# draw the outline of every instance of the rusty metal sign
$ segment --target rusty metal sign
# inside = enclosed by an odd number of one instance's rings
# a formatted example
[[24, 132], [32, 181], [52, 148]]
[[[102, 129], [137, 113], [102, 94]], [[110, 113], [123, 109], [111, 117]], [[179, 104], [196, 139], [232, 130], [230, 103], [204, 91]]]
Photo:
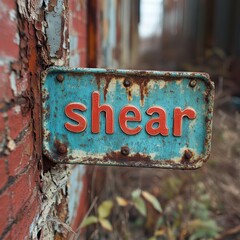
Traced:
[[49, 68], [42, 76], [43, 150], [44, 155], [56, 163], [69, 163], [147, 167], [154, 167], [180, 169], [197, 169], [208, 159], [210, 152], [213, 109], [214, 86], [207, 74], [201, 73], [118, 70], [100, 69], [85, 69]]

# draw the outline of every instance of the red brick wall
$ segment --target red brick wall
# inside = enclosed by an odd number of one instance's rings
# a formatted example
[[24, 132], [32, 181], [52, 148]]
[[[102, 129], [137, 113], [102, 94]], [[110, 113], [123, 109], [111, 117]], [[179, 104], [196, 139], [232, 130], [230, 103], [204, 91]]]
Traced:
[[16, 2], [13, 0], [0, 0], [0, 27], [1, 31], [0, 38], [0, 239], [23, 239], [29, 235], [30, 226], [34, 219], [38, 213], [41, 206], [39, 186], [40, 182], [40, 173], [38, 167], [38, 161], [34, 152], [34, 135], [32, 129], [32, 113], [30, 109], [30, 102], [28, 97], [30, 91], [29, 80], [24, 74], [20, 75], [18, 70], [20, 56], [18, 22], [18, 17], [16, 9]]
[[[67, 200], [68, 187], [62, 179], [67, 178], [68, 166], [55, 166], [42, 156], [41, 141], [41, 118], [40, 73], [51, 65], [68, 65], [67, 49], [62, 50], [63, 56], [49, 57], [47, 38], [44, 23], [45, 19], [44, 15], [57, 1], [49, 1], [50, 8], [41, 5], [42, 0], [33, 0], [29, 1], [21, 0], [0, 0], [0, 7], [0, 133], [0, 239], [27, 239], [38, 234], [39, 240], [51, 234], [59, 239], [64, 238], [64, 230], [58, 225], [49, 231], [44, 228], [49, 222], [46, 217], [57, 218], [59, 222], [67, 222], [68, 217]], [[70, 66], [77, 66], [86, 67], [87, 63], [87, 0], [65, 0], [66, 10], [63, 14], [65, 18], [65, 25], [69, 20], [70, 50]], [[77, 213], [69, 223], [73, 228], [77, 229], [88, 207], [87, 184], [87, 168], [83, 167], [79, 170], [83, 172], [81, 181], [83, 186], [79, 197], [79, 203], [74, 209]], [[56, 187], [59, 178], [65, 184]], [[66, 36], [65, 47], [69, 44]], [[69, 8], [69, 17], [65, 16]], [[60, 233], [56, 233], [54, 229], [59, 229]], [[50, 195], [48, 189], [53, 189]], [[74, 169], [81, 168], [77, 165]], [[70, 181], [70, 187], [74, 185]]]

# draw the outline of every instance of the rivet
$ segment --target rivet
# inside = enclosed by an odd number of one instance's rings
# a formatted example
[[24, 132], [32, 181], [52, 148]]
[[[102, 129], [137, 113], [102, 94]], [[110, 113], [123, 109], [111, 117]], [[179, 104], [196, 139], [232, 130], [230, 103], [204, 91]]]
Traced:
[[58, 142], [56, 146], [57, 150], [59, 154], [66, 154], [67, 152], [67, 146], [65, 144]]
[[130, 151], [128, 146], [124, 146], [122, 147], [121, 148], [121, 153], [126, 156], [129, 155]]
[[126, 87], [130, 87], [131, 85], [131, 81], [127, 79], [125, 79], [123, 83], [124, 86]]
[[57, 81], [62, 82], [64, 81], [64, 76], [62, 74], [58, 74], [56, 77]]
[[192, 158], [193, 154], [190, 150], [185, 150], [184, 154], [184, 158], [190, 160]]
[[197, 83], [197, 81], [195, 80], [191, 80], [189, 84], [191, 88], [192, 87], [195, 87]]

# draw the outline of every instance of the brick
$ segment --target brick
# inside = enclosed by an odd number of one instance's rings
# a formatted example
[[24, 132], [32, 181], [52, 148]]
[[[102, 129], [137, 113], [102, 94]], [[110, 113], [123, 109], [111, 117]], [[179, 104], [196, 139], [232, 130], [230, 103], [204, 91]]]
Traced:
[[29, 198], [31, 195], [33, 191], [34, 190], [30, 188], [29, 179], [29, 172], [27, 172], [22, 175], [17, 180], [10, 188], [11, 194], [11, 203], [13, 212], [13, 216], [16, 216], [23, 207], [24, 206], [27, 201], [28, 203]]
[[19, 95], [24, 92], [26, 92], [29, 86], [28, 84], [29, 82], [28, 78], [27, 73], [23, 72], [25, 73], [20, 73], [24, 75], [22, 77], [21, 79], [17, 79], [16, 82], [17, 90], [17, 94]]
[[0, 189], [2, 189], [6, 184], [8, 180], [8, 175], [6, 163], [6, 161], [3, 157], [2, 160], [0, 157], [0, 177], [1, 175], [0, 184]]
[[[0, 87], [1, 91], [0, 98], [0, 102], [11, 102], [9, 101], [15, 98], [15, 96], [19, 96], [28, 89], [28, 78], [26, 74], [22, 73], [24, 75], [23, 78], [24, 79], [18, 79], [16, 74], [12, 71], [10, 71], [10, 63], [5, 63], [2, 66], [0, 61]], [[0, 107], [1, 109], [1, 105]]]
[[26, 168], [30, 163], [31, 157], [33, 153], [33, 137], [31, 133], [28, 133], [22, 140], [22, 141], [18, 143], [16, 149], [12, 152], [11, 153], [8, 158], [9, 158], [8, 165], [9, 171], [9, 175], [12, 176], [16, 176], [22, 172], [24, 168]]
[[[11, 89], [10, 82], [9, 77], [10, 79], [9, 68], [8, 70], [9, 66], [7, 64], [3, 64], [5, 65], [0, 66], [0, 87], [1, 91], [0, 98], [0, 103], [6, 101], [10, 101], [8, 100], [13, 99], [13, 93]], [[4, 107], [5, 106], [0, 106], [0, 108]]]
[[11, 218], [11, 207], [10, 209], [11, 204], [10, 200], [10, 196], [9, 192], [5, 192], [1, 195], [0, 196], [0, 229], [0, 239], [1, 237], [1, 236], [6, 227], [10, 224]]
[[[5, 124], [4, 115], [3, 113], [0, 113], [0, 134], [4, 132], [5, 128]], [[1, 137], [0, 140], [1, 142]]]
[[1, 28], [0, 41], [1, 43], [0, 54], [2, 57], [6, 57], [14, 59], [17, 59], [19, 50], [17, 39], [18, 34], [17, 25], [17, 21], [15, 17], [14, 19], [14, 14], [13, 10], [15, 10], [15, 7], [14, 9], [10, 9], [11, 6], [7, 5], [6, 2], [1, 1], [0, 4], [0, 17], [4, 20], [4, 24], [1, 24]]
[[8, 232], [4, 235], [3, 240], [8, 240], [12, 239], [11, 235], [11, 231]]
[[29, 125], [30, 119], [30, 112], [25, 116], [22, 115], [21, 108], [19, 105], [16, 105], [8, 111], [8, 120], [9, 136], [13, 139], [15, 140], [24, 129]]
[[16, 4], [15, 0], [1, 0], [1, 3], [2, 1], [5, 5], [6, 6], [10, 9], [8, 10], [12, 9], [15, 9], [16, 8]]
[[18, 217], [17, 220], [16, 224], [13, 225], [11, 233], [11, 239], [30, 239], [29, 237], [31, 230], [31, 226], [35, 218], [39, 213], [40, 209], [40, 203], [39, 199], [35, 193], [24, 207], [24, 211], [22, 214], [22, 216]]
[[12, 211], [14, 218], [14, 223], [8, 233], [3, 239], [29, 239], [29, 234], [31, 230], [32, 225], [36, 217], [40, 212], [41, 205], [40, 196], [38, 195], [37, 180], [39, 173], [37, 165], [33, 165], [24, 175], [20, 176], [18, 180], [13, 185], [10, 189], [12, 197], [11, 199]]

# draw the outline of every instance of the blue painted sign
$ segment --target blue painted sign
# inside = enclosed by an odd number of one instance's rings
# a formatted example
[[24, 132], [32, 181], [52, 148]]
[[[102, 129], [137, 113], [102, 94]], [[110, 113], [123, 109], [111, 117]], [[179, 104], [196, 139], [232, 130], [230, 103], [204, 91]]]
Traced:
[[42, 83], [43, 143], [43, 151], [46, 157], [57, 163], [72, 163], [145, 167], [151, 167], [189, 169], [199, 168], [208, 159], [210, 152], [213, 109], [213, 101], [214, 87], [207, 74], [201, 73], [171, 72], [95, 69], [84, 69], [50, 68], [43, 74]]

